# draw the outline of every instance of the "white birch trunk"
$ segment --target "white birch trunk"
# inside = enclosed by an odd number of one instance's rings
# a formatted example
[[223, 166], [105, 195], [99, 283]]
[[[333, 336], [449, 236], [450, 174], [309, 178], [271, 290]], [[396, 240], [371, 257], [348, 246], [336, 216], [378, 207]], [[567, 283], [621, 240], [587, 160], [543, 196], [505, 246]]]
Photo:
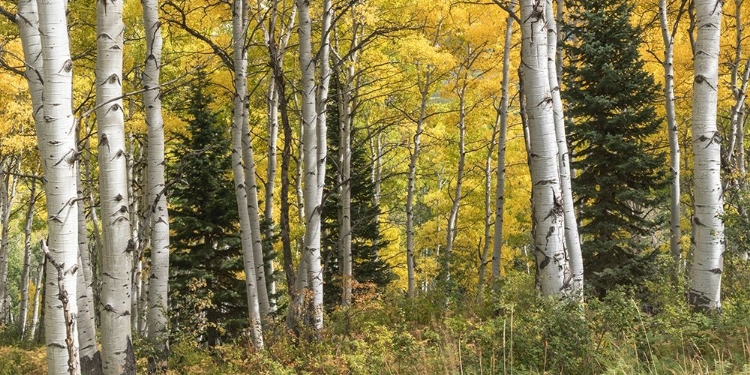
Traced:
[[568, 150], [563, 109], [556, 61], [558, 37], [558, 29], [553, 11], [552, 0], [547, 0], [546, 8], [548, 61], [549, 82], [551, 90], [556, 138], [557, 142], [560, 183], [563, 205], [565, 242], [569, 258], [570, 270], [572, 275], [570, 291], [583, 299], [584, 271], [580, 240], [572, 192], [570, 166], [570, 154]]
[[[742, 18], [742, 5], [745, 0], [735, 0], [735, 56], [732, 62], [730, 85], [735, 103], [732, 107], [730, 115], [730, 128], [728, 146], [724, 153], [725, 164], [731, 171], [735, 169], [736, 156], [739, 134], [744, 129], [740, 120], [740, 114], [744, 109], [744, 103], [746, 95], [747, 84], [750, 77], [750, 59], [746, 62], [744, 74], [740, 76], [740, 67], [743, 53], [742, 46], [742, 42], [744, 38], [744, 26]], [[741, 82], [738, 81], [741, 77]]]
[[670, 149], [670, 175], [671, 179], [670, 186], [670, 252], [675, 261], [680, 262], [682, 255], [680, 243], [682, 234], [680, 227], [680, 148], [678, 136], [678, 129], [676, 119], [674, 85], [674, 39], [670, 32], [667, 14], [667, 0], [660, 0], [660, 23], [665, 50], [663, 63], [665, 84], [664, 85], [666, 116]]
[[[43, 63], [41, 38], [39, 26], [39, 18], [36, 0], [19, 0], [18, 5], [18, 13], [16, 20], [20, 33], [24, 56], [24, 61], [26, 66], [25, 75], [31, 96], [32, 110], [37, 136], [37, 143], [42, 159], [46, 154], [43, 136], [45, 132], [41, 129], [44, 123], [43, 102], [42, 98], [44, 86], [43, 81]], [[42, 269], [40, 269], [38, 277], [34, 299], [34, 311], [32, 319], [30, 338], [33, 340], [38, 322], [38, 312], [42, 273]], [[30, 251], [30, 242], [28, 246]]]
[[723, 267], [724, 236], [723, 209], [723, 196], [721, 180], [721, 138], [717, 128], [718, 75], [722, 2], [714, 0], [696, 0], [694, 3], [696, 14], [697, 37], [695, 42], [692, 131], [695, 189], [693, 238], [695, 244], [694, 257], [691, 270], [691, 283], [689, 291], [689, 300], [695, 307], [710, 310], [719, 310], [721, 306], [720, 297], [721, 275]]
[[28, 207], [26, 213], [24, 229], [24, 261], [21, 280], [21, 299], [19, 313], [19, 326], [21, 330], [21, 339], [25, 338], [28, 328], [29, 287], [30, 281], [31, 255], [31, 243], [32, 227], [34, 215], [34, 206], [36, 202], [36, 180], [32, 178], [30, 187]]
[[[160, 79], [163, 41], [157, 0], [142, 0], [144, 29], [146, 36], [146, 56], [143, 75], [143, 88], [148, 90], [143, 92], [147, 130], [147, 178], [148, 214], [150, 218], [150, 236], [151, 246], [150, 267], [146, 309], [147, 319], [147, 329], [149, 340], [157, 351], [149, 364], [154, 372], [166, 370], [166, 360], [169, 348], [168, 334], [169, 330], [168, 284], [169, 272], [169, 217], [167, 203], [165, 178], [164, 123], [162, 115]], [[141, 296], [139, 303], [145, 299]]]
[[528, 111], [533, 208], [532, 212], [534, 226], [533, 233], [538, 279], [543, 295], [566, 295], [570, 293], [571, 279], [570, 269], [564, 243], [564, 224], [563, 199], [560, 186], [557, 141], [555, 131], [552, 95], [549, 84], [547, 37], [545, 26], [545, 1], [525, 0], [521, 2], [522, 36], [522, 62], [526, 83], [524, 91], [528, 105]]
[[406, 209], [406, 231], [407, 273], [408, 285], [407, 294], [409, 298], [413, 298], [416, 294], [414, 250], [414, 239], [415, 235], [414, 226], [414, 207], [417, 164], [421, 148], [421, 136], [424, 130], [424, 125], [426, 118], [427, 105], [430, 93], [431, 75], [428, 71], [424, 78], [424, 84], [422, 84], [421, 76], [418, 75], [418, 86], [420, 93], [420, 103], [419, 116], [416, 123], [416, 127], [408, 170]]
[[457, 230], [458, 217], [461, 199], [466, 154], [465, 145], [466, 127], [465, 123], [466, 115], [466, 106], [465, 102], [466, 90], [466, 82], [467, 76], [463, 77], [464, 82], [459, 91], [459, 119], [458, 123], [459, 133], [459, 156], [455, 189], [446, 229], [446, 245], [444, 257], [445, 261], [444, 265], [445, 269], [446, 280], [450, 279], [450, 266]]
[[[256, 282], [256, 287], [258, 291], [259, 305], [261, 317], [266, 317], [271, 311], [265, 274], [265, 265], [263, 253], [257, 187], [257, 180], [255, 174], [255, 165], [252, 142], [248, 121], [248, 117], [246, 113], [242, 118], [242, 151], [244, 171], [244, 185], [246, 191], [250, 230], [252, 241], [251, 245], [254, 259]], [[243, 98], [244, 107], [247, 108], [247, 98]]]
[[264, 262], [269, 302], [271, 311], [276, 311], [276, 285], [274, 276], [274, 257], [269, 256], [273, 251], [273, 245], [272, 241], [274, 233], [274, 208], [275, 182], [277, 171], [277, 155], [279, 123], [278, 116], [279, 93], [276, 87], [275, 78], [272, 76], [269, 80], [269, 86], [267, 99], [268, 111], [268, 152], [267, 156], [268, 160], [266, 178], [264, 204], [264, 212], [263, 216], [264, 220], [265, 230], [264, 236], [269, 245], [267, 252], [264, 256], [271, 258]]
[[[11, 174], [20, 169], [20, 159], [16, 162], [15, 158], [10, 158], [7, 168], [0, 167], [0, 267], [0, 323], [9, 323], [8, 318], [11, 304], [7, 289], [8, 281], [8, 262], [9, 248], [10, 226], [10, 218], [14, 201], [18, 178]], [[14, 168], [13, 164], [18, 164], [18, 167]]]
[[[500, 109], [498, 109], [500, 121], [499, 137], [497, 142], [498, 146], [497, 167], [497, 181], [495, 199], [495, 216], [493, 249], [492, 270], [492, 276], [494, 280], [499, 280], [501, 276], [501, 267], [503, 236], [504, 208], [505, 198], [505, 158], [507, 138], [508, 118], [508, 111], [510, 76], [510, 56], [512, 43], [513, 27], [514, 22], [513, 18], [509, 15], [506, 21], [506, 27], [503, 54], [503, 62]], [[509, 11], [513, 12], [515, 8], [515, 3], [511, 2]]]
[[247, 87], [246, 74], [247, 62], [245, 42], [247, 27], [247, 3], [242, 0], [233, 0], [233, 41], [234, 79], [235, 89], [232, 128], [232, 163], [236, 197], [240, 221], [240, 234], [243, 252], [243, 259], [246, 282], [248, 309], [250, 324], [251, 338], [256, 349], [262, 350], [264, 346], [258, 295], [258, 290], [256, 286], [256, 267], [252, 249], [252, 239], [248, 211], [247, 196], [242, 158], [242, 124], [247, 114], [244, 107]]
[[37, 275], [35, 282], [35, 291], [33, 299], [33, 307], [32, 320], [29, 329], [29, 340], [32, 341], [35, 339], [39, 328], [39, 320], [41, 300], [41, 293], [43, 288], [44, 266], [44, 259], [40, 265], [39, 264]]
[[[330, 79], [331, 75], [330, 62], [330, 34], [332, 18], [332, 0], [323, 0], [322, 36], [320, 49], [317, 55], [317, 60], [310, 54], [310, 63], [302, 70], [306, 72], [308, 68], [314, 74], [315, 63], [319, 63], [320, 71], [319, 82], [312, 81], [316, 96], [312, 98], [316, 112], [315, 119], [316, 125], [314, 129], [317, 143], [317, 172], [316, 176], [317, 180], [316, 197], [312, 206], [307, 203], [310, 199], [306, 181], [305, 202], [306, 220], [316, 234], [311, 233], [308, 238], [307, 226], [305, 246], [308, 257], [308, 276], [309, 286], [312, 296], [311, 309], [308, 313], [311, 325], [319, 336], [323, 327], [323, 279], [322, 260], [320, 255], [321, 225], [321, 214], [326, 171], [327, 151], [327, 104]], [[302, 44], [302, 22], [300, 17], [300, 44]], [[306, 178], [312, 177], [307, 169]], [[304, 59], [300, 51], [300, 63]], [[301, 87], [305, 87], [304, 81]]]
[[97, 120], [99, 140], [99, 187], [104, 238], [104, 249], [100, 256], [102, 274], [101, 311], [102, 365], [105, 374], [135, 373], [135, 364], [131, 336], [131, 281], [134, 245], [131, 238], [130, 216], [128, 206], [129, 202], [124, 125], [122, 99], [122, 76], [124, 24], [122, 20], [123, 2], [119, 0], [97, 2], [97, 45], [96, 78]]
[[340, 183], [341, 216], [339, 226], [339, 246], [342, 256], [342, 305], [347, 306], [351, 305], [352, 293], [353, 270], [352, 247], [351, 202], [351, 133], [352, 117], [350, 104], [352, 91], [351, 82], [352, 73], [345, 76], [346, 82], [338, 89], [339, 97], [339, 149]]
[[[309, 9], [309, 3], [305, 0], [296, 0], [299, 20], [299, 34], [300, 48], [299, 53], [301, 76], [301, 105], [303, 129], [302, 146], [303, 146], [304, 190], [303, 196], [304, 200], [305, 231], [303, 255], [308, 275], [298, 274], [297, 279], [301, 286], [307, 284], [303, 278], [312, 283], [317, 279], [317, 284], [322, 284], [322, 274], [318, 273], [321, 264], [320, 253], [320, 213], [318, 209], [320, 203], [318, 190], [319, 186], [319, 166], [318, 159], [320, 155], [318, 137], [322, 133], [317, 130], [318, 123], [316, 109], [315, 66], [312, 53], [311, 19]], [[309, 313], [314, 329], [322, 328], [322, 299], [315, 295], [315, 285], [306, 285], [307, 290], [302, 289], [298, 290], [298, 298], [308, 298], [305, 294], [312, 293], [312, 309], [320, 308], [320, 315], [316, 310]]]
[[[325, 113], [328, 88], [328, 79], [330, 79], [328, 33], [331, 20], [331, 4], [329, 0], [324, 0], [323, 31], [324, 36], [319, 57], [321, 66], [321, 83], [316, 89], [315, 64], [312, 52], [312, 31], [308, 0], [296, 0], [299, 23], [299, 55], [301, 75], [301, 105], [303, 133], [304, 173], [304, 199], [305, 231], [303, 255], [307, 270], [307, 288], [311, 298], [310, 308], [307, 312], [309, 322], [318, 336], [323, 326], [323, 279], [320, 254], [321, 226], [320, 208], [325, 177], [326, 139]], [[298, 290], [298, 299], [305, 298], [305, 290]], [[298, 279], [305, 277], [299, 274]], [[298, 280], [299, 285], [305, 284]]]
[[52, 264], [45, 270], [48, 284], [45, 290], [45, 339], [47, 346], [48, 374], [80, 374], [78, 355], [78, 338], [75, 314], [78, 310], [75, 272], [78, 257], [77, 232], [78, 206], [69, 204], [77, 199], [75, 158], [77, 154], [74, 120], [72, 109], [72, 71], [66, 15], [66, 2], [58, 0], [43, 0], [38, 2], [39, 32], [41, 36], [43, 68], [43, 123], [39, 124], [38, 142], [44, 168], [49, 232], [49, 261], [61, 266], [61, 272]]
[[487, 155], [485, 159], [484, 176], [485, 180], [484, 187], [484, 204], [485, 208], [484, 223], [484, 232], [482, 246], [482, 250], [480, 258], [477, 302], [481, 304], [484, 294], [487, 265], [490, 261], [488, 259], [489, 256], [490, 242], [492, 238], [492, 173], [492, 157], [496, 141], [497, 132], [500, 121], [500, 114], [499, 112], [492, 130], [492, 137], [487, 149]]
[[102, 374], [101, 354], [99, 350], [96, 337], [95, 304], [93, 292], [93, 277], [88, 248], [88, 236], [86, 223], [84, 194], [80, 177], [80, 167], [76, 177], [78, 189], [77, 193], [78, 199], [76, 203], [78, 207], [78, 262], [79, 269], [77, 273], [78, 307], [78, 333], [80, 349], [81, 373], [86, 374]]

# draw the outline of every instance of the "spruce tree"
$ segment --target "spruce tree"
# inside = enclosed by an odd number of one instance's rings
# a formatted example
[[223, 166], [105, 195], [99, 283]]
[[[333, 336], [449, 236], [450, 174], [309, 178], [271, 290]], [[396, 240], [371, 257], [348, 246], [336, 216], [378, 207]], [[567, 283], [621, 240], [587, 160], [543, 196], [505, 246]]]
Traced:
[[207, 81], [202, 74], [199, 79], [189, 90], [186, 107], [187, 132], [176, 134], [169, 157], [168, 175], [173, 184], [169, 191], [173, 252], [170, 259], [170, 298], [174, 307], [173, 331], [197, 335], [210, 346], [220, 342], [222, 336], [239, 332], [246, 319], [246, 303], [245, 282], [238, 277], [243, 274], [242, 256], [238, 231], [238, 216], [231, 175], [230, 141], [226, 131], [228, 127], [220, 111], [213, 109], [214, 98], [207, 92]]
[[572, 165], [577, 174], [573, 184], [579, 216], [586, 275], [589, 284], [601, 292], [614, 284], [632, 284], [649, 275], [648, 264], [641, 256], [647, 248], [644, 238], [663, 226], [659, 213], [665, 199], [668, 180], [664, 169], [666, 158], [656, 141], [663, 122], [654, 109], [660, 91], [652, 76], [646, 71], [638, 50], [642, 29], [630, 23], [632, 3], [618, 0], [571, 0], [567, 2], [569, 16], [564, 31], [566, 36], [565, 53], [570, 61], [565, 65], [563, 97], [569, 122], [567, 126], [574, 155]]
[[[381, 289], [393, 279], [393, 274], [386, 262], [379, 257], [378, 252], [388, 243], [380, 238], [377, 215], [381, 207], [374, 205], [374, 184], [371, 180], [372, 166], [368, 159], [364, 147], [356, 147], [357, 140], [356, 128], [352, 126], [351, 185], [351, 210], [353, 278], [358, 284], [372, 284]], [[337, 158], [339, 147], [339, 115], [337, 99], [337, 92], [340, 88], [338, 78], [335, 74], [331, 81], [327, 114], [328, 128], [328, 157], [322, 216], [322, 236], [321, 246], [323, 251], [324, 271], [324, 295], [326, 307], [340, 304], [342, 285], [340, 264], [343, 257], [338, 250], [339, 230], [339, 212], [340, 202], [338, 192], [338, 171]]]

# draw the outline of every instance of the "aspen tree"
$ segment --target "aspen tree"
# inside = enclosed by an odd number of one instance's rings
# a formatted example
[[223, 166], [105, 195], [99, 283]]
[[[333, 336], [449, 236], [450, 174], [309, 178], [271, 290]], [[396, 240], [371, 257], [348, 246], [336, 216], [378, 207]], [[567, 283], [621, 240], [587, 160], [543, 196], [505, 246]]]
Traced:
[[664, 86], [666, 121], [668, 132], [670, 152], [670, 251], [673, 258], [679, 262], [682, 256], [680, 242], [682, 234], [680, 228], [680, 197], [681, 193], [680, 182], [680, 146], [678, 136], [678, 129], [676, 120], [674, 84], [674, 35], [678, 22], [676, 22], [673, 31], [669, 29], [667, 0], [660, 0], [659, 4], [660, 18], [660, 24], [664, 46], [664, 59], [662, 63], [664, 70]]
[[578, 294], [582, 299], [584, 276], [583, 261], [572, 192], [570, 165], [570, 154], [568, 150], [568, 142], [566, 137], [565, 122], [559, 82], [558, 69], [556, 65], [557, 47], [559, 29], [556, 22], [551, 0], [547, 0], [546, 14], [547, 28], [548, 33], [547, 38], [549, 83], [551, 91], [556, 138], [557, 142], [560, 183], [562, 195], [564, 218], [565, 241], [570, 263], [570, 270], [572, 274], [571, 291]]
[[[501, 100], [498, 112], [500, 124], [497, 144], [498, 144], [497, 168], [496, 172], [497, 176], [495, 200], [495, 213], [494, 236], [492, 264], [492, 273], [493, 279], [498, 280], [501, 274], [501, 261], [503, 238], [503, 222], [505, 199], [504, 186], [505, 188], [505, 158], [507, 138], [508, 118], [509, 87], [510, 71], [510, 56], [512, 43], [513, 27], [514, 20], [512, 14], [509, 14], [506, 20], [506, 27], [503, 51], [502, 80], [501, 89]], [[509, 12], [513, 14], [515, 7], [515, 2], [510, 2]]]
[[142, 0], [143, 20], [146, 39], [146, 53], [143, 76], [143, 96], [147, 129], [147, 210], [150, 217], [150, 235], [151, 245], [150, 270], [148, 280], [148, 292], [146, 312], [147, 316], [147, 329], [149, 340], [156, 350], [155, 355], [149, 359], [149, 371], [164, 371], [169, 348], [168, 335], [169, 331], [168, 322], [169, 318], [168, 295], [169, 263], [169, 216], [167, 204], [165, 177], [164, 123], [162, 111], [160, 81], [163, 40], [157, 0]]
[[129, 202], [123, 108], [122, 103], [122, 77], [124, 26], [122, 19], [123, 0], [97, 1], [97, 45], [96, 78], [97, 119], [99, 142], [99, 187], [104, 238], [104, 249], [100, 257], [102, 273], [101, 308], [102, 364], [105, 374], [135, 373], [135, 364], [131, 336], [131, 274], [135, 244], [132, 240], [128, 208]]
[[247, 54], [245, 42], [248, 22], [247, 11], [247, 4], [245, 0], [234, 0], [232, 9], [233, 15], [233, 40], [234, 83], [235, 87], [232, 126], [232, 166], [240, 223], [240, 234], [243, 252], [243, 260], [245, 273], [247, 293], [248, 311], [250, 323], [251, 338], [256, 349], [262, 350], [264, 346], [256, 276], [256, 266], [252, 248], [252, 237], [249, 220], [247, 198], [243, 165], [242, 143], [243, 117], [247, 116], [245, 109], [245, 98], [247, 94]]
[[543, 295], [565, 295], [570, 293], [570, 269], [564, 243], [564, 213], [559, 174], [558, 151], [555, 132], [552, 96], [549, 83], [547, 37], [545, 17], [546, 0], [523, 0], [521, 4], [522, 34], [522, 62], [525, 80], [524, 94], [528, 105], [529, 138], [530, 146], [530, 163], [532, 186], [532, 216], [534, 224], [533, 234], [538, 279]]
[[[72, 78], [73, 64], [71, 58], [66, 16], [66, 2], [59, 0], [38, 1], [38, 32], [41, 42], [42, 61], [33, 67], [42, 67], [40, 81], [43, 85], [41, 118], [37, 118], [37, 138], [44, 170], [49, 232], [49, 245], [45, 254], [47, 259], [45, 297], [45, 339], [47, 346], [48, 374], [80, 374], [78, 354], [78, 338], [75, 314], [78, 310], [77, 299], [76, 277], [78, 252], [77, 233], [78, 206], [70, 203], [77, 199], [75, 159], [77, 155], [74, 119], [72, 111]], [[40, 54], [25, 51], [25, 60], [38, 59]], [[36, 47], [36, 36], [29, 36], [30, 47]], [[30, 5], [26, 14], [32, 17], [34, 12]]]
[[694, 171], [694, 195], [693, 240], [695, 244], [694, 255], [691, 270], [691, 282], [688, 294], [691, 304], [698, 308], [717, 311], [721, 308], [720, 293], [724, 246], [723, 195], [721, 180], [721, 137], [717, 127], [718, 76], [722, 7], [722, 2], [715, 0], [695, 0], [695, 5], [697, 34], [695, 43], [694, 68], [692, 132]]

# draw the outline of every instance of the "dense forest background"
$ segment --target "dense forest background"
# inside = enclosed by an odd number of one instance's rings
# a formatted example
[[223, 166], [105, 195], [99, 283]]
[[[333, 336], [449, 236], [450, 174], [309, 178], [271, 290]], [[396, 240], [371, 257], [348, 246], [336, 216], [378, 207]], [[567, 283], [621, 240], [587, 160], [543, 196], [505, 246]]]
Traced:
[[[655, 0], [458, 1], [378, 0], [344, 1], [320, 0], [84, 2], [0, 0], [0, 325], [0, 374], [43, 373], [488, 373], [737, 373], [750, 371], [750, 254], [745, 136], [750, 60], [746, 27], [750, 4], [743, 1]], [[69, 37], [69, 57], [59, 51], [58, 36]], [[55, 153], [67, 141], [68, 152]]]

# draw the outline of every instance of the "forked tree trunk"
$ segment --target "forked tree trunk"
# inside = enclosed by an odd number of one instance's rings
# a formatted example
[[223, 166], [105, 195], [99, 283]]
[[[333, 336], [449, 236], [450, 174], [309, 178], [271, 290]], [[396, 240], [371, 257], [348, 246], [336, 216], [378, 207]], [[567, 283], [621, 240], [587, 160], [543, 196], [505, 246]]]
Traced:
[[552, 96], [549, 84], [547, 37], [544, 18], [546, 5], [546, 1], [524, 0], [521, 4], [522, 34], [522, 62], [526, 84], [524, 91], [528, 105], [528, 111], [532, 192], [532, 212], [534, 247], [537, 266], [537, 276], [543, 295], [566, 295], [570, 293], [570, 269], [564, 243], [564, 213], [559, 174]]
[[[305, 0], [296, 0], [299, 23], [298, 33], [299, 37], [299, 56], [301, 75], [301, 107], [303, 132], [304, 194], [304, 214], [305, 230], [303, 256], [305, 260], [300, 262], [300, 267], [305, 265], [307, 269], [306, 282], [300, 279], [306, 277], [300, 273], [296, 284], [307, 288], [297, 290], [297, 295], [291, 306], [292, 314], [300, 309], [301, 304], [309, 305], [306, 314], [306, 319], [318, 337], [323, 327], [323, 278], [320, 252], [321, 232], [321, 210], [327, 153], [326, 136], [326, 102], [328, 95], [328, 84], [331, 73], [328, 60], [330, 56], [329, 34], [332, 18], [330, 0], [323, 0], [322, 40], [317, 62], [320, 64], [320, 81], [316, 88], [315, 70], [316, 66], [312, 51], [312, 32], [309, 2]], [[310, 297], [309, 303], [305, 303], [304, 296], [309, 293]]]
[[722, 9], [722, 2], [714, 0], [695, 0], [694, 4], [696, 15], [697, 34], [695, 43], [692, 129], [695, 193], [693, 222], [694, 258], [692, 263], [689, 296], [690, 303], [697, 308], [711, 310], [719, 310], [721, 306], [720, 292], [724, 245], [723, 200], [721, 177], [721, 137], [717, 127], [718, 74]]
[[251, 338], [255, 347], [259, 350], [263, 349], [264, 344], [255, 271], [256, 267], [252, 249], [252, 239], [248, 212], [247, 195], [245, 187], [245, 179], [242, 158], [242, 137], [243, 117], [247, 116], [245, 109], [245, 100], [247, 87], [246, 74], [247, 64], [245, 39], [247, 30], [247, 3], [242, 0], [234, 0], [233, 5], [233, 41], [234, 79], [235, 89], [232, 128], [232, 165], [236, 197], [240, 221], [240, 234], [243, 252], [243, 259], [246, 282], [248, 309], [250, 324]]

